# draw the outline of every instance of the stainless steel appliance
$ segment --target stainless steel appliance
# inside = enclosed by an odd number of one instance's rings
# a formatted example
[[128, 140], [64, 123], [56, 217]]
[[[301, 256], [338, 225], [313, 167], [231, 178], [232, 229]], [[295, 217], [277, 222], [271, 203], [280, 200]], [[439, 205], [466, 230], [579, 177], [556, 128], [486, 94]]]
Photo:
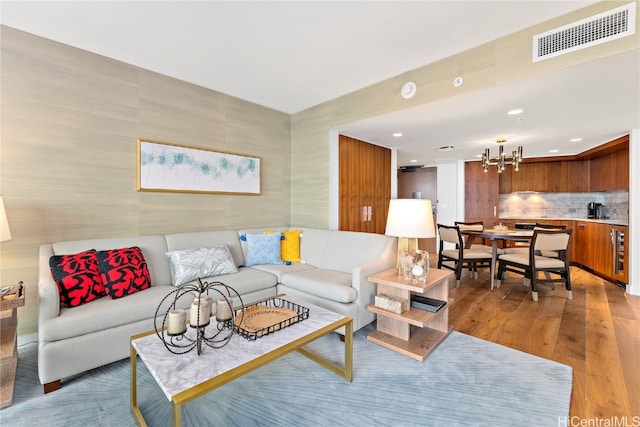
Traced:
[[596, 219], [601, 217], [602, 215], [602, 209], [603, 205], [601, 203], [593, 202], [589, 202], [587, 208], [588, 206], [587, 217], [589, 219]]
[[[616, 276], [624, 277], [625, 267], [625, 234], [623, 230], [612, 228], [611, 231], [611, 242], [613, 246], [613, 271]], [[626, 284], [618, 280], [617, 284], [624, 287]]]

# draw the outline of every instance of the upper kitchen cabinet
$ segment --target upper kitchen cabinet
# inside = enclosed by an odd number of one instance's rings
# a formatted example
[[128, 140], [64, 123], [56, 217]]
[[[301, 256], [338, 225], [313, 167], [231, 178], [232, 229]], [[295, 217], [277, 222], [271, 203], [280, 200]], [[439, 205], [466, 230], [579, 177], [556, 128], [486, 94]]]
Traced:
[[589, 160], [589, 191], [629, 190], [629, 137], [627, 135], [581, 154], [580, 157]]
[[590, 191], [604, 191], [612, 188], [613, 182], [613, 158], [611, 154], [590, 160]]
[[562, 161], [558, 162], [547, 163], [549, 176], [553, 178], [547, 180], [547, 192], [585, 192], [589, 191], [589, 163], [585, 161]]
[[529, 163], [523, 162], [520, 166], [519, 171], [512, 171], [512, 192], [524, 191], [547, 192], [547, 187], [549, 164], [547, 163]]
[[580, 154], [573, 156], [533, 158], [525, 158], [520, 166], [520, 170], [516, 172], [509, 165], [499, 176], [499, 193], [504, 194], [523, 191], [548, 192], [564, 192], [568, 193], [622, 190], [629, 190], [629, 152], [628, 145], [629, 137], [626, 135]]

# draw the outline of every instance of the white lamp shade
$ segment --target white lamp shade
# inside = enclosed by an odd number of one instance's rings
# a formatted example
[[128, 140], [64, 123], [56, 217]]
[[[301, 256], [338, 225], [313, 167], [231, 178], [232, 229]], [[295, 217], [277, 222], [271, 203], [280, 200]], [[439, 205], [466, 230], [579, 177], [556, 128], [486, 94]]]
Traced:
[[7, 241], [11, 239], [11, 235], [3, 201], [2, 196], [0, 196], [0, 242]]
[[392, 236], [410, 238], [431, 238], [435, 237], [435, 228], [434, 224], [431, 200], [427, 199], [392, 199], [390, 201], [385, 234]]

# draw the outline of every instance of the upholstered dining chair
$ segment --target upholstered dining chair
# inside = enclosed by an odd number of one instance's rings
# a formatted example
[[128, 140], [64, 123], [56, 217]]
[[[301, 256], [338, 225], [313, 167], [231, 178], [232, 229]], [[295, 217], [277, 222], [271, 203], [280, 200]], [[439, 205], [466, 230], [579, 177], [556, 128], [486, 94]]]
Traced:
[[[477, 268], [490, 268], [492, 255], [484, 249], [478, 249], [464, 248], [464, 241], [460, 232], [460, 228], [458, 225], [450, 226], [439, 224], [437, 226], [440, 238], [438, 262], [438, 269], [445, 268], [455, 271], [456, 275], [456, 286], [459, 286], [461, 277], [462, 269], [465, 267], [469, 268], [470, 277], [477, 279]], [[450, 243], [455, 245], [455, 249], [444, 249], [445, 243]]]
[[[505, 254], [498, 256], [498, 282], [503, 278], [505, 271], [510, 271], [522, 275], [530, 281], [533, 301], [538, 301], [537, 284], [549, 284], [555, 290], [555, 283], [564, 283], [567, 294], [567, 299], [572, 299], [570, 271], [568, 252], [569, 243], [572, 231], [571, 229], [555, 230], [535, 229], [527, 255], [515, 253]], [[539, 273], [543, 273], [544, 278], [539, 277]]]
[[[484, 231], [484, 225], [482, 221], [467, 222], [459, 221], [455, 221], [453, 224], [459, 226], [461, 233], [465, 231], [476, 231], [480, 232]], [[474, 244], [472, 243], [468, 249], [479, 250], [483, 250], [491, 253], [492, 247], [487, 245], [481, 244]], [[463, 242], [466, 247], [468, 238], [470, 237], [463, 235]]]
[[[503, 253], [507, 254], [512, 253], [524, 254], [528, 254], [529, 250], [530, 242], [518, 242], [517, 246], [503, 249]], [[533, 230], [545, 230], [543, 229], [552, 230], [562, 230], [566, 229], [566, 225], [560, 225], [540, 223], [536, 223]], [[558, 256], [556, 254], [550, 256]]]

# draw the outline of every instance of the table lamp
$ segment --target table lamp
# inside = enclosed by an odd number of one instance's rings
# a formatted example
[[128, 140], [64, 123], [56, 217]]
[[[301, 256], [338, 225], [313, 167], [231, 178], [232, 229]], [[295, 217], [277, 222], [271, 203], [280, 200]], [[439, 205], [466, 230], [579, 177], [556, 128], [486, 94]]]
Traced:
[[11, 235], [3, 201], [2, 196], [0, 196], [0, 242], [4, 242], [11, 239]]
[[[418, 238], [431, 238], [435, 237], [435, 228], [434, 224], [431, 200], [427, 199], [392, 199], [390, 201], [385, 233], [387, 235], [398, 237], [397, 267], [398, 271], [398, 275], [403, 275], [403, 253], [414, 252], [418, 250]], [[428, 271], [428, 259], [425, 269]]]

